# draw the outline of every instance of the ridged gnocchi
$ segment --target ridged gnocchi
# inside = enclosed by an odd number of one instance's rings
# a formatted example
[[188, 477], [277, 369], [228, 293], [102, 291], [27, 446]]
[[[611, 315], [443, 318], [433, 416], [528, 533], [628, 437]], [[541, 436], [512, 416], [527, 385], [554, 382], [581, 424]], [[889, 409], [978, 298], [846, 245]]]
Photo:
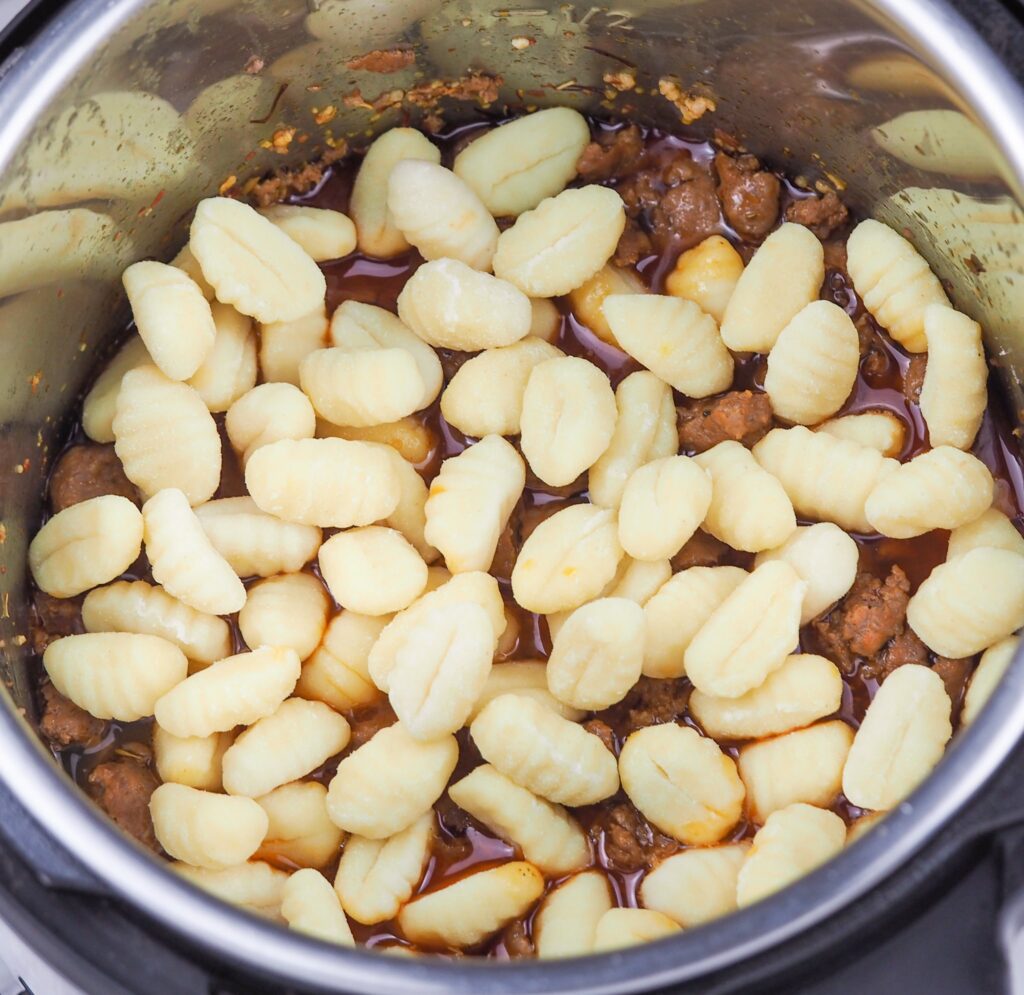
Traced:
[[841, 439], [845, 439], [876, 450], [886, 457], [898, 457], [903, 450], [907, 434], [905, 423], [893, 413], [885, 410], [872, 410], [830, 419], [817, 426], [816, 431], [827, 433]]
[[285, 872], [277, 869], [262, 861], [250, 861], [218, 870], [196, 867], [183, 862], [176, 862], [171, 865], [172, 870], [186, 881], [226, 902], [271, 918], [278, 918], [285, 884], [290, 876]]
[[225, 412], [237, 400], [254, 387], [257, 377], [257, 343], [252, 331], [252, 321], [228, 305], [214, 303], [212, 310], [215, 332], [212, 346], [195, 372], [186, 381], [199, 395], [211, 412]]
[[181, 650], [171, 643], [157, 636], [132, 633], [89, 633], [67, 636], [51, 643], [43, 653], [43, 667], [57, 690], [94, 717], [130, 722], [153, 714], [158, 700], [186, 679], [188, 662]]
[[685, 928], [697, 926], [732, 912], [737, 908], [737, 881], [739, 872], [749, 849], [749, 843], [739, 843], [689, 849], [667, 858], [646, 875], [640, 885], [639, 895], [644, 907], [662, 913]]
[[1008, 550], [1024, 557], [1024, 537], [1006, 515], [991, 507], [972, 521], [953, 530], [950, 535], [947, 553], [947, 561], [952, 560], [976, 548], [989, 547]]
[[292, 874], [284, 886], [281, 905], [281, 915], [291, 929], [301, 932], [326, 942], [346, 946], [354, 946], [355, 942], [349, 925], [338, 898], [330, 884], [319, 871], [307, 867]]
[[693, 458], [695, 463], [709, 475], [712, 486], [711, 498], [702, 526], [706, 531], [734, 548], [750, 552], [772, 549], [781, 545], [792, 536], [796, 528], [796, 517], [793, 504], [782, 483], [768, 471], [737, 441], [724, 441]]
[[617, 348], [621, 348], [613, 333], [604, 309], [604, 302], [610, 295], [644, 294], [649, 291], [635, 271], [617, 266], [609, 262], [583, 283], [571, 291], [568, 296], [573, 315], [604, 342]]
[[470, 185], [456, 174], [438, 164], [422, 160], [408, 159], [395, 164], [388, 179], [387, 205], [392, 222], [425, 259], [456, 259], [475, 269], [490, 270], [499, 235], [498, 227], [487, 208]]
[[665, 293], [694, 302], [721, 325], [727, 306], [744, 268], [743, 260], [731, 243], [721, 235], [711, 235], [698, 244], [680, 255], [671, 273], [665, 278]]
[[535, 366], [531, 372], [522, 399], [520, 445], [533, 473], [550, 486], [562, 486], [570, 483], [595, 463], [608, 447], [614, 432], [617, 413], [615, 398], [607, 376], [594, 365], [577, 357], [564, 356], [548, 360]]
[[320, 303], [308, 313], [292, 320], [261, 324], [259, 331], [259, 366], [264, 382], [285, 382], [297, 387], [300, 381], [299, 371], [302, 360], [312, 352], [324, 348], [327, 343], [328, 321], [324, 304]]
[[787, 429], [774, 429], [752, 448], [754, 457], [782, 486], [800, 517], [830, 521], [849, 531], [864, 533], [873, 531], [865, 510], [866, 501], [876, 485], [900, 466], [895, 460], [886, 458], [877, 450], [823, 432], [813, 432], [802, 425]]
[[177, 737], [208, 736], [217, 732], [226, 732], [239, 725], [250, 725], [272, 714], [291, 693], [299, 676], [300, 663], [293, 649], [266, 647], [228, 657], [178, 683], [156, 701], [154, 713], [158, 724]]
[[831, 301], [812, 301], [797, 313], [780, 332], [769, 354], [764, 386], [776, 414], [787, 421], [813, 426], [834, 414], [843, 406], [854, 385], [860, 361], [860, 345], [857, 330], [847, 313]]
[[1019, 636], [1014, 636], [1003, 640], [990, 647], [984, 652], [967, 688], [960, 717], [961, 726], [967, 726], [973, 722], [995, 689], [1012, 660], [1019, 645]]
[[477, 138], [455, 157], [453, 169], [476, 193], [494, 216], [516, 216], [534, 208], [544, 199], [559, 194], [576, 175], [576, 163], [590, 139], [589, 127], [581, 114], [567, 107], [554, 107], [538, 111], [494, 128]]
[[788, 564], [777, 560], [757, 567], [714, 611], [691, 641], [684, 654], [686, 672], [697, 689], [720, 697], [739, 697], [759, 686], [782, 665], [798, 641], [800, 615], [806, 584]]
[[221, 444], [216, 425], [204, 401], [194, 388], [166, 377], [155, 366], [141, 366], [126, 373], [122, 380], [112, 424], [116, 452], [128, 477], [148, 497], [166, 488], [176, 488], [184, 493], [193, 506], [212, 498], [221, 480]]
[[153, 759], [161, 780], [166, 783], [176, 783], [207, 791], [219, 791], [222, 787], [221, 762], [224, 753], [231, 743], [232, 737], [230, 733], [217, 733], [203, 737], [176, 737], [154, 722], [153, 735]]
[[258, 720], [239, 735], [225, 753], [222, 762], [223, 789], [229, 794], [257, 798], [281, 786], [304, 776], [344, 749], [350, 738], [351, 731], [347, 720], [322, 702], [291, 698], [281, 703], [273, 713]]
[[607, 878], [598, 871], [584, 871], [573, 876], [548, 893], [541, 904], [534, 920], [534, 937], [538, 959], [549, 959], [579, 956], [593, 952], [597, 925], [604, 913], [613, 908]]
[[532, 323], [532, 310], [529, 297], [509, 282], [486, 273], [479, 272], [457, 260], [441, 259], [421, 265], [406, 283], [398, 298], [398, 316], [427, 344], [437, 348], [473, 351], [509, 345], [527, 336]]
[[495, 275], [509, 282], [531, 297], [551, 297], [567, 294], [581, 285], [604, 265], [612, 255], [625, 226], [625, 213], [622, 200], [618, 193], [607, 187], [589, 185], [581, 188], [568, 189], [543, 201], [535, 208], [520, 215], [513, 226], [500, 234], [493, 263]]
[[153, 361], [144, 343], [139, 336], [135, 335], [125, 342], [103, 370], [84, 398], [82, 410], [82, 426], [86, 435], [94, 441], [102, 443], [114, 443], [113, 421], [115, 416], [117, 399], [123, 378], [126, 373], [141, 366], [152, 365]]
[[190, 660], [198, 664], [208, 664], [228, 656], [232, 646], [230, 629], [224, 619], [212, 614], [198, 611], [173, 597], [160, 587], [140, 581], [121, 581], [90, 591], [82, 604], [82, 619], [87, 632], [129, 632], [158, 636], [177, 646]]
[[254, 502], [261, 510], [289, 522], [306, 525], [343, 528], [371, 524], [390, 515], [396, 509], [400, 496], [399, 480], [387, 454], [368, 444], [332, 439], [281, 440], [261, 447], [250, 458], [245, 471], [245, 482]]
[[634, 559], [652, 561], [670, 558], [690, 539], [704, 520], [712, 501], [712, 478], [698, 463], [685, 456], [677, 455], [654, 460], [637, 469], [629, 478], [623, 493], [618, 519], [619, 539], [624, 551]]
[[866, 308], [893, 337], [910, 352], [923, 353], [928, 347], [924, 316], [928, 305], [949, 305], [940, 283], [925, 260], [908, 240], [888, 226], [872, 219], [867, 219], [859, 223], [850, 235], [847, 245], [847, 269]]
[[289, 383], [265, 383], [253, 388], [232, 402], [226, 413], [225, 427], [232, 446], [239, 455], [243, 470], [253, 452], [264, 445], [284, 439], [305, 439], [314, 437], [316, 429], [316, 414], [308, 398], [295, 386]]
[[473, 720], [470, 732], [484, 759], [517, 784], [552, 802], [574, 806], [594, 803], [613, 794], [618, 789], [619, 779], [615, 759], [599, 738], [557, 714], [533, 699], [515, 694], [506, 694], [492, 700]]
[[238, 615], [238, 627], [247, 645], [252, 648], [263, 646], [283, 646], [293, 648], [301, 660], [306, 660], [319, 645], [327, 624], [330, 606], [327, 595], [318, 579], [309, 573], [293, 573], [273, 576], [254, 584], [248, 589], [246, 603]]
[[448, 569], [453, 573], [489, 570], [502, 532], [525, 487], [526, 473], [523, 459], [512, 445], [499, 435], [489, 435], [444, 462], [430, 486], [424, 509], [426, 521], [423, 538], [443, 554]]
[[824, 277], [824, 255], [822, 244], [806, 227], [792, 223], [784, 223], [765, 239], [739, 277], [721, 320], [721, 338], [729, 349], [739, 352], [770, 352], [783, 328], [808, 304], [816, 299]]
[[458, 760], [458, 747], [453, 736], [445, 736], [429, 742], [421, 742], [413, 738], [400, 722], [381, 730], [342, 760], [328, 788], [327, 806], [331, 821], [346, 831], [372, 839], [385, 839], [403, 831], [429, 810], [442, 793]]
[[259, 212], [300, 246], [306, 254], [316, 262], [339, 259], [351, 253], [356, 247], [356, 233], [354, 224], [346, 215], [338, 211], [301, 205], [276, 204]]
[[673, 934], [679, 930], [679, 925], [667, 916], [650, 909], [618, 907], [611, 909], [604, 913], [596, 925], [593, 949], [595, 953], [611, 951], [649, 942]]
[[385, 615], [408, 607], [422, 592], [427, 580], [427, 567], [415, 549], [398, 531], [380, 526], [369, 526], [336, 533], [320, 547], [318, 559], [321, 574], [332, 596], [343, 608], [367, 615]]
[[368, 669], [370, 652], [377, 639], [389, 621], [387, 617], [374, 617], [343, 611], [329, 622], [319, 646], [305, 664], [295, 690], [296, 696], [322, 701], [339, 711], [343, 711], [367, 704], [381, 697], [381, 692], [371, 680]]
[[131, 501], [118, 495], [101, 495], [66, 508], [50, 518], [29, 544], [28, 561], [32, 577], [41, 590], [54, 597], [67, 598], [112, 580], [126, 570], [139, 557], [143, 536], [143, 517]]
[[337, 854], [345, 834], [328, 817], [326, 804], [327, 788], [316, 781], [297, 781], [282, 786], [256, 799], [268, 816], [268, 829], [256, 856], [276, 860], [284, 859], [300, 867], [320, 867], [327, 863]]
[[156, 366], [170, 379], [179, 381], [188, 379], [197, 371], [214, 346], [215, 327], [210, 305], [199, 286], [179, 268], [154, 261], [142, 261], [133, 264], [124, 271], [122, 280], [139, 334]]
[[991, 505], [994, 493], [994, 484], [990, 471], [977, 457], [950, 446], [938, 446], [901, 465], [878, 482], [869, 495], [865, 504], [865, 517], [874, 529], [884, 535], [896, 538], [908, 538], [939, 528], [951, 530], [975, 520]]
[[661, 379], [687, 397], [702, 398], [724, 390], [732, 383], [734, 365], [731, 355], [723, 343], [714, 320], [691, 301], [680, 298], [650, 294], [612, 294], [604, 300], [603, 311], [615, 339], [624, 350]]
[[584, 867], [590, 862], [590, 850], [586, 835], [580, 827], [563, 808], [536, 796], [507, 777], [488, 763], [475, 768], [467, 775], [449, 787], [449, 797], [461, 808], [520, 849], [524, 858], [545, 873], [560, 876]]
[[669, 722], [634, 731], [624, 742], [619, 758], [619, 771], [623, 790], [644, 816], [662, 831], [685, 844], [702, 845], [716, 842], [724, 837], [741, 818], [745, 791], [733, 760], [721, 751], [717, 744], [690, 728]]
[[934, 653], [954, 659], [970, 656], [984, 650], [1024, 626], [1024, 560], [1016, 552], [981, 546], [936, 567], [909, 601], [906, 619], [913, 630]]
[[511, 585], [517, 603], [528, 610], [544, 614], [574, 608], [597, 596], [614, 576], [623, 552], [618, 540], [614, 512], [587, 505], [574, 505], [557, 512], [537, 527], [522, 546], [511, 575]]

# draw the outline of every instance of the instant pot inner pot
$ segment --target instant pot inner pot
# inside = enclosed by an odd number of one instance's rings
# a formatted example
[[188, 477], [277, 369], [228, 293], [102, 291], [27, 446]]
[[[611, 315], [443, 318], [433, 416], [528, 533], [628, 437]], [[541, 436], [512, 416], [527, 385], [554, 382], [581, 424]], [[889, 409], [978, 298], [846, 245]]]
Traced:
[[[928, 52], [936, 25], [924, 23], [916, 40], [878, 5], [814, 0], [767, 5], [736, 0], [642, 0], [616, 10], [543, 0], [514, 10], [461, 1], [309, 0], [308, 7], [289, 0], [176, 0], [168, 3], [71, 6], [70, 20], [83, 26], [71, 45], [48, 33], [13, 64], [7, 82], [16, 100], [0, 129], [4, 180], [0, 197], [0, 334], [4, 347], [0, 417], [0, 629], [5, 687], [24, 716], [33, 717], [25, 548], [41, 521], [44, 480], [83, 389], [109, 356], [128, 320], [119, 274], [141, 258], [171, 259], [184, 242], [195, 202], [278, 168], [300, 165], [330, 150], [364, 149], [373, 136], [402, 123], [426, 127], [556, 105], [672, 131], [685, 122], [707, 139], [722, 131], [808, 189], [837, 188], [851, 209], [906, 231], [949, 288], [954, 303], [984, 325], [988, 348], [1014, 412], [1021, 410], [1021, 339], [1014, 320], [1024, 309], [1024, 232], [1016, 182], [983, 80], [969, 93]], [[362, 57], [397, 46], [411, 53], [391, 60]]]

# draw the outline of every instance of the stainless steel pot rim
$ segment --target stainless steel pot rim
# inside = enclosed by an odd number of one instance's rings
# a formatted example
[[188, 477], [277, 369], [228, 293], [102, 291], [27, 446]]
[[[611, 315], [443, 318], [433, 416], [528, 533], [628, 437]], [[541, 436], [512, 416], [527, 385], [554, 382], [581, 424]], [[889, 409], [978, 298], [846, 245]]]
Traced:
[[[783, 893], [718, 922], [642, 947], [575, 961], [504, 965], [403, 960], [328, 947], [228, 908], [176, 878], [154, 858], [129, 843], [70, 786], [11, 707], [0, 709], [0, 776], [39, 824], [108, 888], [185, 941], [264, 976], [323, 989], [399, 995], [410, 991], [537, 992], [630, 992], [695, 978], [757, 955], [833, 915], [893, 874], [927, 843], [979, 791], [1024, 734], [1024, 654], [1019, 654], [979, 720], [951, 747], [931, 778], [878, 828], [838, 858]], [[1016, 192], [1024, 186], [1024, 93], [960, 17], [939, 0], [860, 0], [862, 5], [930, 59], [966, 97], [1010, 165]], [[146, 0], [73, 0], [0, 79], [0, 168], [4, 168], [54, 94], [117, 28], [146, 5]]]

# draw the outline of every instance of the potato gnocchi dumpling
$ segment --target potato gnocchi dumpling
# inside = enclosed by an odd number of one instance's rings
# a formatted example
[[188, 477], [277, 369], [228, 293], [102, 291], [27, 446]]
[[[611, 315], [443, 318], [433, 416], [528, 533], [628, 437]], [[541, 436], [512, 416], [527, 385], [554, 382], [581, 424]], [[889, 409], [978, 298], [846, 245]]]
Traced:
[[467, 720], [468, 726], [491, 700], [505, 694], [513, 694], [530, 698], [571, 721], [577, 721], [583, 718], [585, 711], [568, 705], [555, 697], [549, 690], [547, 684], [547, 663], [542, 661], [516, 661], [507, 663], [497, 663], [492, 666]]
[[988, 468], [977, 458], [950, 446], [938, 446], [905, 463], [879, 481], [871, 491], [865, 505], [865, 516], [876, 531], [894, 538], [909, 538], [934, 529], [954, 529], [975, 520], [991, 505], [994, 492], [994, 483]]
[[449, 787], [449, 797], [461, 808], [494, 831], [498, 836], [515, 844], [526, 859], [548, 875], [559, 876], [584, 868], [590, 862], [590, 849], [584, 832], [563, 808], [533, 794], [510, 779], [488, 763], [475, 768], [467, 775]]
[[320, 644], [302, 668], [301, 674], [294, 693], [300, 697], [324, 702], [340, 712], [376, 701], [383, 694], [369, 677], [369, 652], [389, 621], [388, 616], [374, 617], [343, 610], [329, 622]]
[[291, 929], [301, 932], [325, 942], [354, 947], [355, 943], [350, 927], [338, 898], [327, 879], [318, 871], [305, 867], [293, 873], [285, 884], [282, 895], [281, 914]]
[[426, 867], [435, 830], [433, 812], [426, 812], [401, 832], [386, 839], [370, 839], [353, 835], [346, 841], [334, 882], [335, 890], [346, 913], [361, 924], [372, 924], [393, 918], [410, 898]]
[[511, 583], [516, 601], [525, 609], [543, 614], [574, 608], [595, 597], [614, 576], [622, 555], [613, 512], [586, 505], [575, 505], [557, 512], [538, 526], [522, 546], [512, 572]]
[[319, 645], [328, 621], [330, 607], [327, 595], [317, 577], [307, 573], [293, 573], [274, 576], [256, 583], [248, 589], [246, 603], [238, 615], [238, 627], [247, 645], [253, 648], [264, 646], [281, 646], [293, 648], [301, 660], [306, 660]]
[[300, 246], [315, 262], [320, 262], [339, 259], [351, 253], [356, 248], [356, 233], [354, 224], [346, 215], [338, 211], [299, 205], [278, 204], [264, 209], [260, 213]]
[[578, 287], [566, 295], [576, 318], [604, 342], [617, 348], [622, 348], [613, 333], [603, 307], [605, 300], [611, 295], [643, 294], [648, 293], [648, 288], [634, 271], [609, 262]]
[[438, 164], [421, 160], [407, 159], [396, 164], [389, 175], [387, 202], [391, 220], [411, 244], [417, 248], [424, 259], [456, 259], [475, 269], [486, 271], [490, 270], [499, 235], [498, 228], [487, 208], [470, 186], [456, 174]]
[[176, 489], [164, 489], [149, 499], [142, 507], [145, 549], [154, 579], [171, 595], [197, 611], [212, 614], [229, 614], [240, 610], [245, 605], [246, 591], [232, 567], [210, 540], [201, 521], [190, 506], [184, 493]]
[[213, 286], [218, 300], [263, 323], [294, 320], [310, 312], [323, 300], [326, 290], [324, 275], [303, 248], [274, 224], [243, 202], [223, 197], [216, 197], [200, 201], [191, 226], [189, 244], [206, 280]]
[[396, 530], [374, 525], [336, 533], [320, 547], [318, 559], [321, 574], [332, 596], [343, 608], [367, 615], [384, 615], [401, 610], [413, 602], [422, 592], [427, 580], [427, 567], [412, 545]]
[[314, 558], [321, 544], [322, 533], [318, 527], [285, 521], [260, 509], [250, 497], [221, 498], [208, 502], [195, 509], [196, 516], [212, 546], [228, 563], [239, 577], [270, 576], [280, 573], [295, 573]]
[[268, 815], [268, 828], [257, 855], [270, 859], [285, 859], [300, 867], [322, 867], [336, 856], [345, 834], [328, 817], [326, 804], [327, 788], [316, 781], [297, 781], [279, 787], [256, 800]]
[[187, 381], [198, 393], [211, 412], [225, 412], [238, 399], [253, 388], [257, 379], [257, 343], [252, 331], [252, 320], [227, 305], [215, 303], [212, 309], [215, 331], [213, 345], [200, 365]]
[[721, 324], [724, 318], [726, 309], [744, 268], [743, 259], [733, 246], [722, 235], [712, 235], [680, 255], [671, 273], [665, 278], [665, 289], [668, 294], [691, 301]]
[[925, 313], [929, 305], [949, 305], [940, 283], [927, 263], [908, 240], [891, 228], [875, 220], [867, 219], [859, 223], [850, 236], [847, 245], [847, 267], [856, 289], [868, 311], [886, 328], [892, 337], [910, 352], [919, 353], [929, 349], [925, 325]]
[[609, 508], [618, 507], [629, 476], [647, 462], [674, 455], [679, 444], [676, 426], [677, 418], [671, 388], [648, 371], [638, 371], [627, 376], [618, 386], [615, 393], [617, 413], [614, 432], [606, 449], [588, 471], [589, 498], [593, 504]]
[[253, 452], [264, 445], [284, 439], [305, 439], [314, 437], [316, 430], [316, 414], [310, 401], [297, 387], [289, 383], [272, 382], [254, 387], [232, 402], [226, 413], [225, 426], [231, 446], [239, 454], [243, 470]]
[[760, 565], [717, 607], [691, 641], [684, 654], [686, 672], [697, 689], [721, 697], [739, 697], [759, 686], [785, 662], [788, 654], [797, 643], [801, 608], [807, 585], [789, 565], [780, 560]]
[[40, 589], [52, 596], [62, 598], [72, 597], [98, 585], [107, 583], [129, 568], [141, 552], [144, 528], [143, 517], [136, 506], [125, 497], [110, 494], [89, 499], [58, 512], [39, 531], [29, 545], [28, 560], [33, 579]]
[[728, 349], [739, 352], [770, 352], [783, 329], [804, 307], [816, 299], [824, 277], [824, 254], [822, 245], [809, 229], [797, 224], [785, 223], [767, 237], [739, 277], [721, 319], [721, 337]]
[[764, 386], [776, 415], [787, 421], [812, 426], [836, 413], [844, 404], [854, 385], [860, 360], [860, 345], [857, 330], [847, 313], [831, 301], [812, 301], [796, 314], [780, 332], [769, 354]]
[[717, 842], [729, 832], [741, 817], [745, 791], [734, 761], [720, 750], [713, 740], [703, 737], [693, 729], [669, 723], [639, 729], [626, 739], [619, 757], [619, 769], [623, 790], [638, 809], [659, 829], [685, 844], [702, 845]]
[[780, 481], [764, 469], [743, 445], [731, 440], [722, 442], [693, 458], [695, 463], [707, 473], [712, 483], [711, 499], [702, 526], [707, 532], [736, 549], [752, 552], [776, 548], [792, 536], [796, 528], [796, 517], [792, 501]]
[[399, 162], [406, 160], [416, 160], [439, 164], [441, 157], [441, 151], [420, 132], [410, 128], [393, 128], [380, 136], [370, 145], [357, 174], [351, 193], [350, 210], [357, 229], [358, 247], [366, 254], [380, 258], [391, 258], [408, 250], [410, 245], [392, 218], [388, 206], [389, 179], [392, 171]]
[[536, 208], [519, 215], [514, 225], [500, 234], [493, 263], [495, 276], [512, 284], [531, 297], [551, 297], [570, 293], [601, 269], [614, 252], [625, 225], [625, 214], [622, 199], [613, 189], [596, 185], [589, 185], [579, 188], [569, 189], [542, 201]]
[[264, 916], [275, 919], [279, 916], [284, 887], [289, 877], [287, 872], [275, 868], [263, 861], [250, 861], [218, 870], [197, 867], [181, 862], [171, 863], [171, 869], [186, 881], [224, 901]]
[[613, 436], [617, 414], [615, 398], [607, 376], [594, 365], [580, 358], [567, 356], [550, 359], [535, 366], [530, 373], [522, 399], [520, 445], [533, 473], [547, 484], [558, 487], [569, 484], [594, 464], [607, 448]]
[[141, 366], [152, 365], [153, 361], [144, 343], [136, 334], [124, 344], [109, 362], [85, 396], [82, 408], [82, 426], [85, 433], [92, 440], [102, 443], [114, 443], [113, 421], [115, 416], [117, 399], [123, 378], [126, 373]]
[[732, 357], [720, 338], [715, 321], [691, 301], [652, 294], [613, 294], [604, 299], [603, 312], [615, 339], [626, 352], [660, 378], [682, 394], [696, 398], [705, 397], [725, 390], [732, 381], [734, 369]]
[[154, 713], [158, 724], [174, 735], [181, 737], [205, 736], [231, 730], [240, 725], [247, 726], [273, 714], [292, 691], [300, 673], [300, 664], [296, 652], [287, 648], [265, 647], [225, 658], [180, 682], [157, 700]]
[[524, 460], [512, 445], [499, 435], [489, 435], [444, 462], [432, 483], [424, 507], [425, 519], [424, 538], [441, 552], [451, 573], [489, 570], [501, 535], [512, 511], [522, 494], [526, 479]]
[[325, 347], [328, 334], [328, 322], [325, 306], [321, 303], [308, 313], [291, 320], [261, 324], [259, 332], [259, 366], [265, 382], [283, 382], [298, 386], [300, 365], [303, 359], [312, 352]]
[[991, 507], [972, 521], [953, 530], [950, 535], [946, 560], [950, 561], [978, 547], [990, 547], [1007, 550], [1024, 556], [1024, 538], [1013, 523], [1003, 512]]
[[898, 457], [903, 450], [907, 433], [905, 423], [893, 413], [883, 410], [876, 410], [841, 416], [830, 419], [817, 426], [816, 430], [877, 450], [885, 457]]
[[158, 636], [177, 646], [193, 663], [205, 665], [228, 656], [232, 648], [230, 628], [225, 620], [213, 614], [198, 611], [168, 594], [163, 588], [140, 581], [121, 581], [90, 591], [82, 604], [82, 619], [87, 632], [128, 632]]
[[171, 380], [186, 380], [195, 374], [214, 346], [216, 330], [209, 302], [198, 285], [180, 269], [159, 262], [143, 261], [131, 265], [124, 272], [122, 279], [138, 332], [156, 366]]
[[512, 345], [486, 350], [464, 363], [456, 372], [442, 395], [441, 412], [447, 422], [468, 436], [482, 438], [488, 435], [510, 436], [519, 435], [524, 393], [533, 368], [547, 360], [560, 357], [564, 354], [553, 345], [532, 334]]
[[798, 803], [772, 813], [756, 834], [739, 873], [737, 883], [737, 900], [740, 907], [753, 904], [799, 879], [842, 850], [846, 839], [846, 828], [841, 819], [833, 813], [807, 804]]
[[826, 658], [812, 654], [793, 654], [759, 686], [741, 696], [732, 698], [714, 697], [694, 688], [689, 701], [690, 711], [707, 735], [717, 739], [734, 740], [760, 739], [803, 727], [838, 710], [842, 699], [844, 685], [838, 668]]
[[951, 703], [940, 676], [925, 665], [908, 664], [899, 668], [887, 677], [873, 699], [855, 736], [843, 771], [842, 784], [843, 792], [852, 803], [866, 809], [888, 810], [896, 806], [918, 785], [937, 763], [952, 732], [950, 720]]
[[177, 737], [154, 723], [153, 738], [153, 754], [156, 767], [162, 782], [182, 784], [192, 788], [208, 791], [219, 791], [222, 787], [221, 761], [224, 753], [231, 743], [232, 737], [230, 733], [217, 733], [203, 737]]
[[597, 736], [552, 711], [533, 699], [512, 693], [493, 699], [473, 720], [470, 731], [474, 741], [485, 760], [522, 787], [555, 803], [575, 806], [594, 803], [608, 797], [618, 789], [619, 779], [614, 757]]
[[112, 424], [116, 453], [122, 464], [126, 475], [148, 497], [166, 488], [176, 488], [184, 493], [192, 505], [198, 505], [212, 497], [220, 481], [222, 462], [220, 438], [213, 418], [199, 393], [189, 385], [168, 379], [155, 366], [142, 366], [126, 373], [122, 380]]
[[533, 315], [529, 297], [510, 282], [476, 270], [457, 260], [441, 259], [421, 265], [406, 283], [398, 298], [398, 316], [427, 344], [437, 348], [473, 351], [509, 345], [529, 335]]
[[604, 913], [596, 925], [593, 952], [606, 952], [641, 944], [667, 936], [680, 930], [679, 925], [667, 916], [653, 910], [620, 907], [611, 909]]
[[442, 793], [458, 760], [458, 747], [453, 736], [443, 736], [428, 742], [421, 742], [412, 737], [400, 722], [381, 730], [342, 760], [328, 788], [328, 812], [333, 822], [346, 831], [372, 839], [385, 839], [403, 831], [429, 810]]
[[94, 717], [130, 722], [153, 714], [158, 700], [186, 679], [189, 661], [175, 645], [157, 636], [133, 633], [91, 633], [67, 636], [50, 644], [43, 653], [43, 665], [55, 689]]
[[543, 874], [527, 861], [512, 861], [496, 867], [472, 873], [453, 884], [421, 895], [404, 906], [398, 916], [398, 924], [409, 939], [428, 948], [464, 948], [478, 943], [510, 921], [523, 915], [541, 896], [544, 886]]
[[968, 686], [960, 718], [961, 724], [965, 726], [971, 724], [988, 700], [1016, 653], [1019, 643], [1019, 636], [1014, 636], [1003, 640], [990, 647], [984, 652]]
[[594, 951], [597, 924], [605, 913], [612, 908], [608, 879], [598, 871], [584, 871], [573, 876], [548, 893], [540, 905], [534, 921], [534, 936], [538, 959], [550, 959], [580, 956]]
[[367, 444], [336, 439], [279, 440], [262, 447], [250, 458], [245, 473], [245, 481], [253, 500], [260, 509], [285, 521], [306, 525], [342, 528], [370, 524], [388, 516], [396, 509], [400, 495], [399, 480], [387, 454]]
[[646, 875], [641, 884], [639, 893], [644, 907], [661, 913], [685, 928], [696, 926], [732, 912], [737, 908], [737, 882], [739, 871], [749, 850], [749, 843], [740, 843], [688, 849], [667, 858]]
[[517, 216], [536, 207], [543, 199], [559, 194], [576, 175], [576, 163], [590, 139], [589, 127], [581, 114], [569, 108], [557, 107], [541, 110], [508, 122], [481, 135], [459, 152], [453, 163], [453, 171], [471, 187], [495, 217]]

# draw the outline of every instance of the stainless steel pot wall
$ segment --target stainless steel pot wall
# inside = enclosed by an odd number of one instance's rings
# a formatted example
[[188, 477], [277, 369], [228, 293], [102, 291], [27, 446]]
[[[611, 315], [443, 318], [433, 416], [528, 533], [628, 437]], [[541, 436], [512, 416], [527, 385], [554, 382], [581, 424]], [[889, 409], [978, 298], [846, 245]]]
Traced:
[[[310, 158], [315, 149], [346, 139], [355, 147], [395, 123], [420, 120], [426, 84], [478, 71], [497, 78], [501, 94], [494, 108], [562, 104], [673, 128], [697, 96], [717, 105], [697, 126], [726, 129], [780, 168], [839, 184], [854, 207], [909, 231], [965, 309], [982, 322], [1015, 411], [1021, 409], [1024, 341], [1015, 320], [1024, 310], [1024, 93], [964, 23], [942, 3], [925, 0], [639, 0], [616, 9], [542, 0], [512, 10], [467, 0], [249, 0], [76, 0], [8, 61], [0, 81], [0, 583], [0, 642], [6, 694], [0, 713], [0, 776], [41, 824], [111, 890], [193, 944], [270, 976], [336, 991], [630, 991], [695, 977], [755, 955], [840, 909], [892, 873], [968, 803], [1024, 732], [1024, 662], [1018, 660], [979, 722], [952, 747], [935, 775], [879, 828], [834, 862], [783, 894], [721, 922], [644, 948], [571, 964], [514, 966], [438, 965], [329, 949], [222, 907], [177, 881], [108, 826], [56, 771], [23, 719], [30, 707], [24, 562], [27, 540], [38, 525], [47, 462], [73, 404], [126, 318], [118, 277], [125, 264], [148, 255], [168, 259], [183, 242], [190, 207], [232, 176], [242, 178]], [[383, 76], [347, 66], [349, 59], [398, 41], [414, 45], [416, 65]], [[608, 81], [627, 65], [638, 67], [637, 88], [617, 94]], [[448, 120], [472, 113], [472, 104], [444, 100]]]

